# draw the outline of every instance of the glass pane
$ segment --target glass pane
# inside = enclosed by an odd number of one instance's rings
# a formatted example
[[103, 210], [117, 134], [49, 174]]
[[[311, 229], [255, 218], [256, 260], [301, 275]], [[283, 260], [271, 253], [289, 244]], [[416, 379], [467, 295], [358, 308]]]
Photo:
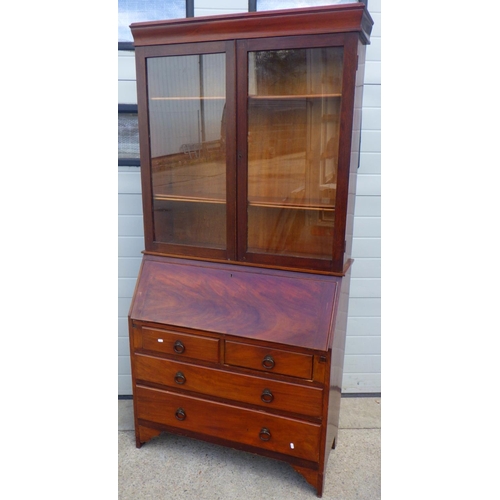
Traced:
[[223, 123], [225, 104], [225, 54], [209, 54], [152, 58], [147, 61], [149, 96], [149, 114], [155, 237], [155, 241], [224, 249], [226, 245], [226, 183], [225, 134]]
[[118, 113], [118, 128], [119, 132], [118, 137], [119, 137], [118, 144], [118, 159], [131, 159], [129, 158], [137, 159], [140, 157], [139, 150], [138, 118], [137, 113]]
[[253, 52], [249, 53], [248, 142], [248, 251], [253, 252], [328, 259], [332, 253], [339, 137], [343, 48], [320, 48]]
[[357, 3], [359, 0], [257, 0], [256, 9], [258, 11], [274, 10], [296, 8], [343, 4], [353, 3]]
[[186, 0], [170, 0], [166, 2], [162, 0], [119, 0], [118, 5], [118, 42], [132, 42], [133, 38], [129, 27], [131, 23], [136, 22], [170, 19], [181, 18], [186, 17]]

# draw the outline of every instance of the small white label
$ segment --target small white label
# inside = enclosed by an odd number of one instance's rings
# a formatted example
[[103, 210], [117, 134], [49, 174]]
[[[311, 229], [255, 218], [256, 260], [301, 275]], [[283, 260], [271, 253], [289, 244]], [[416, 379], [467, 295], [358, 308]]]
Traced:
[[290, 448], [293, 449], [294, 449], [294, 443], [290, 443]]
[[158, 339], [158, 342], [163, 343], [163, 339]]

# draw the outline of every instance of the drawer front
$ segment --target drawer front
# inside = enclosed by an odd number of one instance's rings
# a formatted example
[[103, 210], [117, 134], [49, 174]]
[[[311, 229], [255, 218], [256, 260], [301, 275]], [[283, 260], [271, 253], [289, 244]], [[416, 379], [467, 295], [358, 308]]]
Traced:
[[311, 355], [281, 350], [226, 341], [225, 346], [225, 363], [229, 365], [249, 368], [270, 373], [275, 373], [292, 376], [305, 379], [312, 379], [313, 356]]
[[293, 419], [271, 415], [265, 413], [169, 392], [137, 386], [135, 396], [138, 419], [148, 420], [157, 423], [218, 438], [240, 443], [312, 461], [319, 461], [320, 425]]
[[142, 328], [142, 348], [157, 352], [176, 355], [182, 357], [214, 362], [219, 362], [219, 340], [214, 338], [205, 337], [156, 329]]
[[301, 385], [271, 380], [178, 362], [144, 355], [136, 354], [133, 358], [136, 379], [195, 392], [210, 396], [262, 406], [266, 408], [280, 410], [315, 417], [321, 417], [322, 407], [323, 389], [316, 387], [306, 387]]

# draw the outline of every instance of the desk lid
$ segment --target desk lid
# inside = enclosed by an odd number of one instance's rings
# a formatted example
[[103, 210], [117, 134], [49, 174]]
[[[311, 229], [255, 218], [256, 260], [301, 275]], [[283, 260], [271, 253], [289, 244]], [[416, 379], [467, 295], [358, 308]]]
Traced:
[[145, 255], [130, 312], [131, 320], [143, 321], [284, 344], [312, 349], [327, 350], [331, 344], [331, 331], [342, 278], [330, 276], [188, 260], [150, 256]]

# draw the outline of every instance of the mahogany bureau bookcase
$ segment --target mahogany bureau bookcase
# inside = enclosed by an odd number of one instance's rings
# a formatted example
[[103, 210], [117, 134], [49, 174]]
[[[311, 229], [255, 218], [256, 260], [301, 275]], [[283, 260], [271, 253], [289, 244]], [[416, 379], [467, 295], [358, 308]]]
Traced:
[[348, 304], [356, 176], [359, 158], [361, 104], [365, 53], [373, 22], [363, 3], [132, 24], [136, 59], [145, 250], [129, 316], [129, 324], [136, 440], [137, 448], [163, 431], [184, 435], [286, 461], [322, 495], [327, 459], [337, 440]]

